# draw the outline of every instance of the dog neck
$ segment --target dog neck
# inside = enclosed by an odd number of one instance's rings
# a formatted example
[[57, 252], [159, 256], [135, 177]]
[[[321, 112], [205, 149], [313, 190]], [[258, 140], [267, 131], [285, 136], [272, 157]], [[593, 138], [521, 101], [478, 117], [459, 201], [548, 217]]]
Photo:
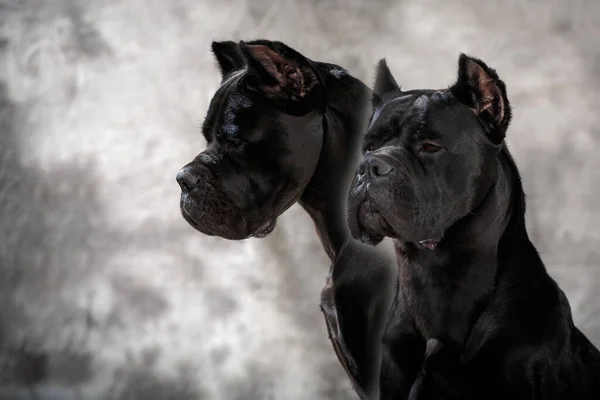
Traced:
[[368, 108], [371, 91], [362, 82], [336, 66], [323, 63], [315, 63], [322, 72], [327, 95], [326, 110], [323, 116], [323, 145], [320, 158], [314, 174], [303, 193], [299, 202], [312, 218], [323, 246], [330, 259], [334, 258], [342, 246], [350, 237], [346, 214], [346, 200], [350, 184], [359, 160], [361, 139], [366, 126]]
[[498, 158], [497, 179], [492, 185], [484, 199], [471, 213], [459, 221], [446, 232], [445, 238], [433, 251], [413, 243], [395, 242], [399, 271], [399, 289], [398, 296], [402, 298], [418, 329], [426, 340], [433, 338], [455, 345], [463, 345], [474, 323], [487, 304], [495, 286], [498, 269], [498, 249], [507, 230], [521, 230], [526, 237], [523, 214], [517, 203], [522, 197], [522, 190], [519, 176], [507, 150], [503, 149]]

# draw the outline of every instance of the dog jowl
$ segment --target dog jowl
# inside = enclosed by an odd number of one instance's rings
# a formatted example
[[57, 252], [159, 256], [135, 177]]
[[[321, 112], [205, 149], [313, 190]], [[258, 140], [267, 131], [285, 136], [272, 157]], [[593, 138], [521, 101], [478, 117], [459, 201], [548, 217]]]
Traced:
[[310, 61], [282, 43], [261, 40], [249, 42], [213, 42], [212, 49], [222, 73], [222, 82], [212, 100], [202, 128], [208, 147], [176, 175], [181, 188], [180, 208], [185, 219], [200, 232], [230, 239], [242, 239], [252, 236], [264, 236], [274, 228], [276, 218], [297, 200], [316, 168], [322, 146], [321, 121], [317, 116], [323, 112], [324, 104], [320, 79]]
[[394, 239], [399, 275], [396, 297], [385, 332], [381, 376], [381, 399], [411, 398], [480, 399], [600, 399], [600, 353], [574, 325], [568, 300], [547, 272], [526, 231], [524, 194], [518, 170], [504, 141], [511, 118], [511, 110], [504, 84], [495, 71], [480, 60], [463, 55], [459, 59], [457, 81], [447, 89], [401, 91], [384, 62], [380, 63], [373, 101], [373, 111], [364, 140], [363, 158], [350, 189], [348, 219], [353, 236], [369, 243], [377, 243], [387, 236]]

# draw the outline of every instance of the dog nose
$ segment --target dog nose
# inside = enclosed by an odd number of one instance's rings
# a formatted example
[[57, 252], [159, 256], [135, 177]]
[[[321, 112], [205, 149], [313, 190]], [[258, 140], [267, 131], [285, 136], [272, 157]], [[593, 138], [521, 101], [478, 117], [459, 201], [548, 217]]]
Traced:
[[363, 160], [359, 168], [359, 175], [363, 175], [367, 174], [373, 177], [382, 177], [387, 175], [393, 170], [392, 166], [382, 159], [378, 157], [371, 156]]
[[392, 169], [392, 167], [386, 162], [380, 158], [374, 157], [372, 157], [370, 161], [370, 167], [371, 173], [375, 176], [384, 176], [389, 174]]
[[200, 179], [200, 178], [193, 173], [190, 168], [186, 166], [181, 169], [177, 174], [176, 179], [182, 190], [183, 191], [188, 191], [192, 189], [196, 186]]

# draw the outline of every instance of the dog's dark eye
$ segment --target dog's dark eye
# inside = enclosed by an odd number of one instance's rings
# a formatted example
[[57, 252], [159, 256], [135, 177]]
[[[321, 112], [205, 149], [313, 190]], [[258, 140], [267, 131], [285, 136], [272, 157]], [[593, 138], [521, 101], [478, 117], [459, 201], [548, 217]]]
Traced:
[[237, 85], [239, 89], [246, 92], [247, 93], [255, 93], [259, 92], [259, 89], [255, 86], [244, 79], [241, 79], [238, 83]]
[[369, 144], [365, 146], [364, 149], [365, 152], [371, 152], [375, 150], [375, 148], [373, 144]]
[[259, 91], [259, 89], [254, 86], [250, 85], [245, 85], [243, 89], [248, 93], [258, 93]]
[[438, 145], [434, 143], [428, 142], [424, 142], [421, 148], [421, 151], [428, 153], [434, 153], [439, 151], [440, 149], [441, 151], [441, 146]]
[[241, 147], [244, 143], [244, 141], [238, 138], [229, 138], [228, 141], [229, 147], [234, 148], [234, 149], [237, 148]]

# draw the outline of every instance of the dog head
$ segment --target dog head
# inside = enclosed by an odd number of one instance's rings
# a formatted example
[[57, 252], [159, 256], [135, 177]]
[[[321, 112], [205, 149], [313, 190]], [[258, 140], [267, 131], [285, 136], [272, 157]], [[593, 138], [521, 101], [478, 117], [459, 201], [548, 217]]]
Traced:
[[212, 100], [202, 128], [208, 147], [178, 172], [177, 180], [181, 188], [180, 208], [184, 218], [196, 229], [203, 233], [236, 240], [254, 236], [264, 236], [274, 228], [276, 218], [299, 198], [316, 168], [322, 146], [322, 117], [325, 103], [321, 78], [311, 61], [282, 43], [262, 40], [248, 42], [213, 42], [212, 49], [221, 71], [222, 81]]
[[424, 247], [434, 248], [450, 227], [473, 211], [483, 200], [495, 181], [497, 172], [497, 160], [511, 116], [511, 112], [504, 84], [493, 70], [480, 60], [461, 54], [459, 61], [457, 82], [448, 89], [401, 91], [383, 59], [379, 64], [373, 101], [374, 109], [364, 141], [362, 161], [355, 175], [349, 196], [349, 223], [354, 237], [373, 244], [388, 236], [404, 242], [419, 243]]

